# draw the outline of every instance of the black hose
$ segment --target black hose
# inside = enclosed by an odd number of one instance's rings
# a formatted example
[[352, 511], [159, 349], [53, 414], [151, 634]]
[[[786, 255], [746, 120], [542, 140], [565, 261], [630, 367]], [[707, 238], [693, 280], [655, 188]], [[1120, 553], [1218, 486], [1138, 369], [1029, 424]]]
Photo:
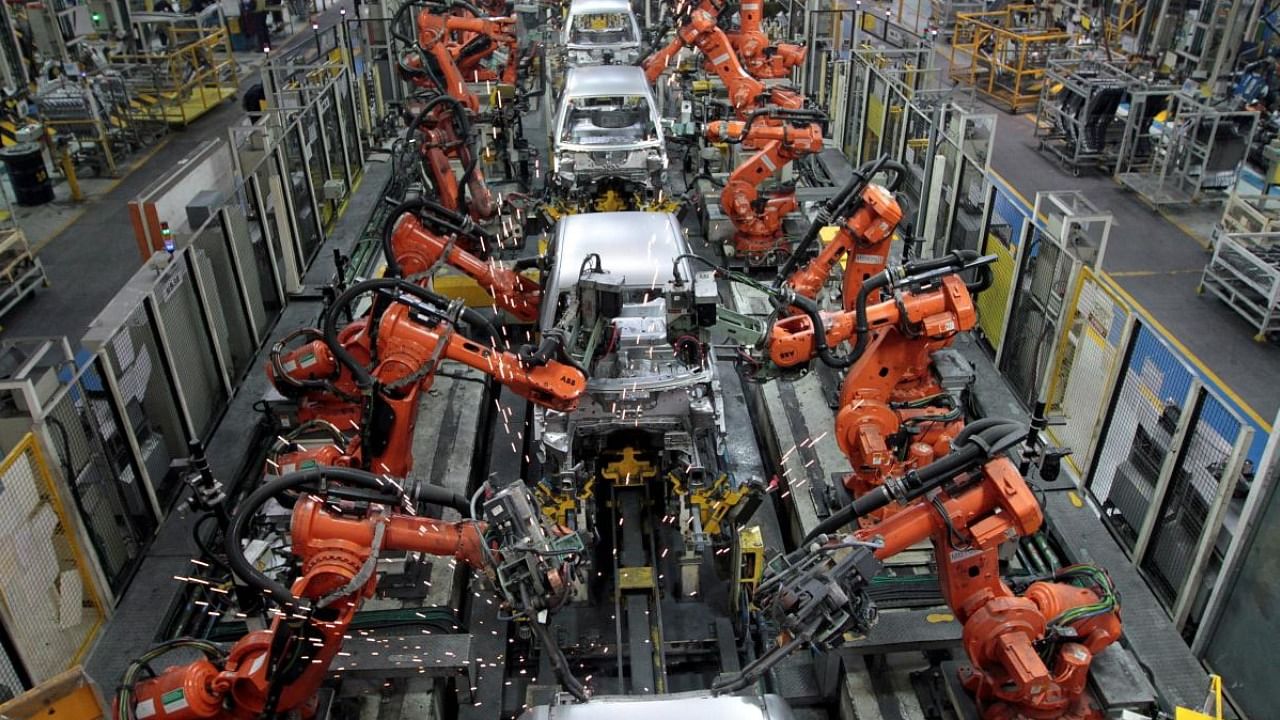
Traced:
[[850, 181], [819, 208], [818, 214], [779, 271], [774, 287], [779, 287], [797, 268], [802, 258], [807, 256], [810, 249], [817, 240], [820, 230], [834, 219], [847, 213], [849, 205], [860, 197], [862, 189], [880, 172], [887, 169], [893, 172], [893, 179], [886, 187], [890, 192], [894, 192], [906, 178], [909, 172], [905, 166], [882, 155], [882, 157], [865, 163], [854, 171]]
[[472, 128], [467, 109], [456, 98], [442, 93], [429, 100], [422, 108], [407, 129], [405, 136], [406, 143], [411, 141], [414, 133], [430, 113], [437, 105], [444, 104], [450, 105], [458, 134], [466, 148], [467, 160], [459, 187], [459, 202], [462, 210], [466, 211], [466, 195], [468, 184], [473, 177], [478, 163], [478, 155], [472, 150], [469, 142]]
[[[319, 491], [330, 481], [336, 481], [340, 484], [387, 494], [386, 502], [392, 504], [400, 499], [400, 490], [375, 474], [350, 468], [326, 467], [306, 470], [287, 474], [263, 484], [240, 503], [231, 518], [225, 541], [228, 562], [234, 575], [250, 587], [268, 595], [287, 609], [305, 609], [306, 602], [293, 595], [288, 588], [265, 575], [244, 556], [243, 545], [247, 531], [258, 511], [268, 500], [286, 491], [306, 486], [315, 486]], [[438, 505], [465, 513], [469, 511], [466, 498], [460, 494], [435, 485], [423, 484], [418, 488], [418, 501]]]
[[192, 528], [192, 534], [193, 540], [205, 559], [207, 559], [210, 563], [223, 570], [229, 571], [232, 569], [214, 551], [207, 543], [204, 538], [203, 530], [206, 523], [210, 520], [216, 520], [218, 516], [211, 512], [206, 513], [196, 520]]
[[584, 703], [590, 699], [585, 687], [579, 679], [573, 674], [572, 669], [560, 648], [551, 636], [546, 626], [536, 620], [530, 624], [548, 655], [556, 675], [562, 686], [577, 700]]
[[[1019, 443], [1026, 433], [1026, 428], [1011, 420], [990, 418], [977, 421], [960, 432], [952, 442], [952, 452], [921, 468], [908, 472], [900, 481], [901, 491], [896, 491], [888, 482], [858, 497], [851, 503], [833, 513], [811, 530], [801, 543], [806, 545], [820, 535], [828, 534], [853, 521], [885, 506], [897, 499], [908, 501], [925, 493], [953, 478], [958, 474], [990, 460]], [[895, 497], [895, 492], [906, 492], [902, 497]]]
[[[387, 289], [399, 291], [444, 310], [450, 309], [451, 303], [448, 299], [422, 287], [398, 278], [375, 278], [354, 284], [336, 298], [324, 315], [322, 328], [326, 344], [337, 360], [350, 369], [358, 386], [364, 388], [372, 388], [375, 383], [372, 373], [344, 348], [338, 338], [337, 323], [340, 313], [358, 297], [368, 292]], [[491, 323], [482, 315], [473, 309], [463, 307], [459, 318], [473, 329], [481, 331], [495, 343], [499, 342], [499, 335]]]

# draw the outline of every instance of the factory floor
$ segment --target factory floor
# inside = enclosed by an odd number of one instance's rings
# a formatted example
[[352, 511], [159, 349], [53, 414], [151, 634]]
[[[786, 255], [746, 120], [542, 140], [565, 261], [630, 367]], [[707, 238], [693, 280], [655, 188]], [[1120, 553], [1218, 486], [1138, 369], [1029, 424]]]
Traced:
[[[121, 178], [86, 178], [79, 181], [85, 199], [73, 202], [67, 182], [57, 183], [53, 202], [33, 207], [14, 207], [14, 216], [38, 255], [46, 272], [48, 284], [0, 318], [0, 337], [67, 336], [75, 346], [89, 324], [142, 264], [127, 203], [206, 141], [227, 137], [227, 129], [245, 116], [240, 100], [244, 90], [261, 81], [258, 71], [266, 57], [258, 53], [234, 53], [239, 67], [241, 95], [227, 100], [184, 127], [171, 129], [154, 147], [142, 151], [121, 164]], [[299, 23], [297, 33], [282, 46], [286, 49], [311, 39], [312, 31]], [[335, 8], [318, 19], [326, 27], [339, 19]]]
[[1159, 213], [1105, 174], [1073, 176], [1048, 155], [1038, 152], [1032, 117], [1000, 112], [992, 156], [992, 167], [1014, 192], [1033, 205], [1036, 192], [1052, 190], [1079, 190], [1102, 210], [1112, 212], [1114, 219], [1102, 266], [1128, 294], [1261, 417], [1268, 425], [1280, 409], [1280, 385], [1273, 380], [1280, 369], [1280, 346], [1253, 340], [1256, 330], [1230, 308], [1214, 298], [1196, 293], [1202, 272], [1210, 257], [1208, 233], [1221, 214], [1221, 207], [1172, 209]]
[[[1208, 255], [1202, 243], [1175, 223], [1157, 213], [1105, 176], [1075, 178], [1035, 150], [1031, 123], [1024, 117], [1001, 114], [992, 167], [1028, 201], [1040, 190], [1078, 189], [1117, 218], [1103, 265], [1128, 293], [1268, 422], [1280, 406], [1280, 386], [1271, 380], [1280, 366], [1280, 348], [1252, 341], [1253, 331], [1228, 308], [1194, 292]], [[126, 203], [200, 143], [220, 135], [242, 112], [237, 102], [228, 102], [183, 130], [174, 132], [149, 156], [144, 156], [132, 173], [108, 189], [104, 183], [98, 196], [67, 214], [35, 239], [46, 243], [40, 254], [52, 284], [2, 318], [4, 336], [67, 335], [76, 341], [93, 318], [140, 265]], [[188, 515], [176, 510], [161, 528], [144, 563], [87, 660], [89, 672], [105, 691], [114, 688], [124, 664], [154, 641], [156, 609], [167, 606], [175, 590], [174, 576], [183, 574], [192, 555]], [[266, 386], [261, 373], [254, 373], [234, 401], [209, 453], [218, 476], [231, 476], [252, 428], [252, 405]], [[375, 165], [333, 234], [333, 242], [345, 249], [352, 241], [385, 178], [386, 167]], [[290, 306], [278, 327], [285, 329], [313, 322], [318, 304], [298, 303]], [[327, 252], [322, 252], [307, 281], [321, 283], [331, 271]], [[885, 690], [872, 684], [862, 702]], [[904, 708], [903, 717], [916, 716]], [[1096, 540], [1109, 541], [1105, 532]]]

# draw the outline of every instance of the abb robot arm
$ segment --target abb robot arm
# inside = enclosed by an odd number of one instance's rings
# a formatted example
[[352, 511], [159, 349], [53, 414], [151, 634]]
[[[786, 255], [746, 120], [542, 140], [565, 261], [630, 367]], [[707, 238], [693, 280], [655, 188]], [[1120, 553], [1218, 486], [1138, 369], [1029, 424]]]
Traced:
[[799, 110], [805, 105], [803, 96], [792, 90], [781, 88], [769, 88], [746, 72], [727, 36], [717, 25], [718, 8], [710, 5], [710, 0], [705, 1], [691, 12], [676, 31], [675, 37], [665, 46], [641, 62], [648, 82], [653, 85], [684, 47], [696, 47], [707, 60], [707, 65], [720, 79], [726, 88], [730, 103], [740, 117], [744, 117], [764, 101], [786, 109]]
[[[497, 334], [484, 318], [471, 309], [454, 307], [448, 300], [403, 279], [385, 278], [358, 282], [338, 297], [326, 312], [320, 336], [286, 353], [274, 353], [268, 372], [275, 387], [287, 396], [304, 398], [300, 421], [323, 420], [341, 429], [358, 429], [359, 437], [346, 447], [328, 446], [281, 459], [289, 466], [308, 459], [327, 465], [361, 466], [401, 477], [412, 467], [412, 441], [421, 392], [429, 388], [441, 362], [449, 360], [480, 370], [520, 395], [540, 405], [563, 411], [573, 410], [586, 387], [585, 375], [562, 351], [552, 347], [540, 353], [518, 354], [496, 348]], [[378, 293], [370, 315], [338, 330], [338, 317], [359, 297], [370, 292]], [[457, 332], [459, 322], [483, 330], [483, 341]]]
[[[530, 605], [509, 608], [520, 612], [553, 609], [577, 562], [571, 546], [533, 520], [518, 526], [508, 521], [509, 509], [532, 506], [529, 492], [521, 482], [510, 486], [485, 504], [488, 523], [472, 520], [447, 522], [394, 511], [404, 500], [397, 486], [369, 473], [341, 468], [325, 468], [286, 475], [268, 482], [240, 503], [227, 531], [227, 555], [234, 574], [280, 606], [269, 629], [248, 633], [223, 655], [215, 645], [186, 641], [171, 643], [175, 648], [198, 643], [208, 656], [186, 665], [172, 667], [147, 680], [136, 679], [156, 653], [134, 662], [125, 673], [116, 704], [116, 717], [122, 720], [239, 720], [293, 713], [306, 718], [314, 711], [318, 692], [360, 605], [376, 591], [378, 557], [397, 550], [452, 558], [484, 573], [510, 606], [512, 599], [529, 598]], [[290, 527], [291, 549], [301, 566], [302, 576], [288, 588], [261, 573], [242, 553], [247, 531], [259, 509], [271, 499], [293, 505]], [[469, 503], [458, 494], [431, 486], [425, 500], [469, 514]]]
[[[986, 720], [1044, 719], [1099, 720], [1102, 716], [1084, 692], [1092, 657], [1121, 637], [1118, 596], [1105, 572], [1091, 566], [1074, 566], [1035, 581], [1017, 594], [1000, 577], [998, 549], [1002, 543], [1036, 532], [1044, 519], [1033, 493], [1005, 453], [1026, 438], [1026, 427], [995, 419], [973, 423], [956, 438], [956, 448], [949, 456], [909, 473], [856, 500], [815, 528], [800, 549], [771, 563], [754, 599], [780, 629], [784, 643], [717, 689], [723, 692], [744, 688], [793, 649], [810, 642], [826, 649], [840, 644], [846, 631], [865, 633], [876, 622], [875, 607], [864, 591], [886, 560], [920, 542], [932, 540], [944, 599], [963, 625], [963, 643], [971, 665], [961, 675]], [[893, 502], [905, 503], [904, 509], [874, 527], [836, 538], [826, 534], [857, 518]]]
[[[844, 303], [849, 303], [856, 297], [863, 282], [884, 269], [892, 242], [893, 231], [902, 218], [902, 210], [892, 194], [906, 177], [908, 170], [901, 164], [884, 157], [857, 168], [849, 182], [835, 195], [819, 207], [817, 216], [779, 273], [778, 287], [785, 286], [802, 296], [813, 299], [841, 260], [845, 261], [843, 292]], [[819, 231], [825, 226], [837, 226], [837, 232], [833, 240], [820, 250], [814, 258], [800, 268], [800, 262], [818, 238]], [[893, 179], [887, 187], [874, 184], [870, 181], [882, 170], [893, 172]]]
[[[418, 33], [417, 43], [422, 52], [432, 59], [439, 76], [431, 79], [431, 83], [450, 96], [465, 104], [471, 112], [480, 112], [479, 99], [465, 87], [466, 79], [458, 65], [451, 46], [451, 35], [456, 32], [478, 33], [489, 37], [493, 42], [513, 49], [510, 70], [504, 70], [504, 74], [514, 74], [514, 49], [517, 43], [514, 33], [515, 19], [511, 17], [491, 18], [468, 17], [455, 15], [440, 15], [424, 9], [418, 15], [416, 24]], [[426, 58], [413, 58], [408, 62], [411, 68], [416, 64], [423, 70]]]
[[822, 130], [818, 121], [825, 116], [815, 111], [781, 111], [770, 109], [753, 111], [746, 121], [721, 121], [708, 124], [705, 133], [707, 141], [737, 143], [758, 151], [732, 172], [721, 194], [721, 207], [735, 226], [734, 245], [736, 252], [747, 257], [751, 265], [767, 261], [767, 256], [779, 250], [783, 219], [797, 207], [794, 192], [781, 193], [762, 202], [758, 186], [792, 160], [822, 151]]
[[[472, 137], [469, 111], [459, 99], [446, 95], [437, 95], [424, 102], [405, 132], [405, 143], [417, 143], [423, 166], [431, 185], [443, 206], [454, 212], [468, 213], [477, 220], [486, 220], [496, 216], [498, 209], [480, 168]], [[462, 179], [456, 178], [450, 159], [457, 159], [463, 166]]]
[[[849, 368], [842, 387], [835, 429], [837, 442], [853, 468], [845, 483], [856, 497], [873, 490], [892, 476], [922, 466], [949, 452], [950, 444], [963, 427], [962, 411], [931, 375], [932, 353], [951, 344], [955, 336], [977, 324], [972, 291], [956, 273], [974, 263], [976, 253], [961, 253], [927, 264], [931, 269], [920, 270], [920, 264], [911, 264], [895, 273], [884, 271], [869, 279], [859, 291], [856, 310], [824, 315], [816, 312], [816, 304], [804, 297], [794, 300], [806, 313], [775, 322], [767, 342], [771, 361], [780, 368], [808, 361], [816, 355], [835, 366]], [[853, 351], [840, 358], [830, 349], [855, 336]], [[894, 297], [869, 306], [867, 297], [886, 288]], [[927, 276], [947, 271], [933, 284], [924, 285]], [[814, 333], [815, 322], [821, 322], [824, 331]], [[889, 514], [888, 510], [876, 514], [877, 519]]]
[[[897, 324], [905, 329], [904, 335], [922, 335], [927, 338], [947, 338], [973, 326], [976, 317], [970, 290], [957, 272], [992, 262], [992, 256], [980, 257], [972, 251], [959, 251], [938, 259], [913, 263], [881, 272], [864, 283], [857, 294], [855, 309], [829, 313], [819, 312], [816, 302], [793, 292], [783, 292], [783, 303], [800, 309], [802, 313], [781, 318], [773, 323], [764, 339], [768, 362], [779, 368], [794, 368], [818, 358], [830, 366], [843, 369], [854, 365], [865, 355], [872, 341], [873, 331]], [[899, 291], [913, 287], [927, 286], [925, 290], [900, 292], [898, 297], [871, 304], [867, 301], [870, 295], [881, 290]], [[835, 347], [852, 338], [855, 345], [847, 355], [836, 355]]]
[[389, 218], [390, 230], [383, 236], [390, 239], [384, 247], [388, 264], [388, 275], [412, 278], [428, 273], [441, 263], [454, 267], [473, 279], [493, 297], [495, 306], [509, 313], [521, 323], [531, 323], [536, 321], [540, 304], [541, 290], [537, 282], [491, 259], [483, 260], [459, 246], [457, 234], [446, 238], [428, 229], [415, 214], [406, 212]]
[[763, 0], [744, 0], [739, 7], [739, 29], [726, 35], [739, 55], [746, 70], [754, 77], [764, 79], [784, 78], [805, 59], [806, 46], [785, 43], [771, 44], [768, 36], [763, 30]]

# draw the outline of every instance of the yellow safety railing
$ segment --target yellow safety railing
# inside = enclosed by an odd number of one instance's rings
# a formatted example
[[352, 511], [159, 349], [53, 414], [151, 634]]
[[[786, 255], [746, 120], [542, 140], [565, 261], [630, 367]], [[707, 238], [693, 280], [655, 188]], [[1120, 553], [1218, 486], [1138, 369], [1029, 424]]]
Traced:
[[1038, 103], [1041, 81], [1052, 49], [1069, 44], [1071, 35], [1053, 28], [1042, 28], [1020, 24], [1023, 18], [1035, 18], [1039, 12], [1035, 5], [1010, 5], [999, 11], [967, 13], [958, 13], [949, 60], [949, 75], [954, 81], [968, 85], [1015, 113]]
[[205, 28], [169, 28], [170, 46], [177, 49], [164, 53], [138, 54], [117, 54], [110, 57], [112, 62], [143, 66], [150, 71], [150, 86], [132, 83], [135, 91], [134, 110], [139, 117], [179, 125], [186, 125], [227, 99], [235, 95], [238, 89], [238, 70], [232, 52], [229, 36], [224, 26], [212, 30]]
[[30, 433], [0, 463], [0, 536], [10, 541], [0, 543], [0, 611], [24, 665], [36, 683], [52, 677], [81, 661], [105, 618], [105, 610], [87, 559], [79, 543], [45, 455], [35, 436]]

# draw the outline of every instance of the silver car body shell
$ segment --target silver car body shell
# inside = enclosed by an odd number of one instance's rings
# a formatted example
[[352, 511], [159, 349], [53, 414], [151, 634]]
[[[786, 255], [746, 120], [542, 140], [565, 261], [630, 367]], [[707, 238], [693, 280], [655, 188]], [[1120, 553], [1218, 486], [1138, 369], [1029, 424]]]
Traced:
[[[604, 54], [607, 50], [613, 54], [613, 62], [624, 65], [635, 65], [640, 62], [641, 36], [639, 25], [629, 0], [573, 0], [570, 6], [562, 34], [562, 41], [567, 53], [569, 66], [580, 66], [600, 64], [604, 59]], [[625, 14], [629, 19], [633, 41], [628, 42], [591, 44], [571, 42], [572, 32], [576, 19], [583, 16], [608, 13]]]
[[[548, 256], [555, 259], [549, 271], [539, 325], [544, 331], [554, 326], [563, 295], [575, 291], [585, 259], [598, 254], [604, 272], [618, 279], [635, 302], [625, 303], [615, 323], [621, 337], [614, 352], [597, 360], [578, 408], [570, 414], [538, 408], [535, 412], [535, 429], [543, 450], [562, 462], [574, 463], [572, 448], [581, 435], [606, 434], [616, 429], [629, 428], [675, 434], [672, 438], [709, 434], [717, 446], [725, 433], [719, 380], [714, 361], [693, 369], [677, 361], [667, 335], [667, 300], [675, 279], [675, 266], [686, 286], [693, 276], [691, 262], [679, 256], [691, 252], [679, 223], [671, 213], [635, 212], [574, 214], [560, 219]], [[690, 460], [698, 460], [698, 453], [690, 449]]]
[[725, 695], [711, 696], [704, 690], [664, 696], [605, 696], [592, 698], [588, 703], [539, 706], [531, 708], [520, 716], [520, 720], [792, 720], [793, 714], [786, 701], [778, 695], [748, 696]]
[[[553, 126], [552, 145], [558, 179], [570, 186], [581, 186], [603, 177], [614, 176], [649, 185], [653, 184], [653, 172], [647, 164], [647, 157], [657, 154], [661, 159], [662, 171], [666, 168], [667, 162], [663, 130], [655, 99], [642, 69], [636, 66], [601, 65], [571, 68], [567, 74]], [[585, 145], [563, 141], [570, 103], [576, 99], [612, 96], [645, 98], [653, 128], [653, 138], [645, 141], [602, 145]], [[574, 169], [570, 175], [563, 172], [563, 160], [572, 160]]]

